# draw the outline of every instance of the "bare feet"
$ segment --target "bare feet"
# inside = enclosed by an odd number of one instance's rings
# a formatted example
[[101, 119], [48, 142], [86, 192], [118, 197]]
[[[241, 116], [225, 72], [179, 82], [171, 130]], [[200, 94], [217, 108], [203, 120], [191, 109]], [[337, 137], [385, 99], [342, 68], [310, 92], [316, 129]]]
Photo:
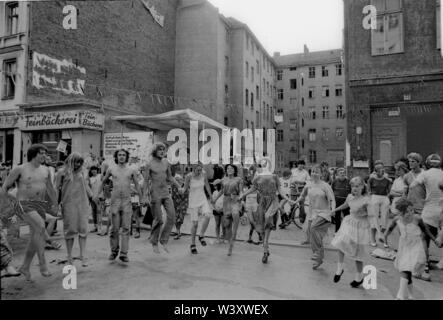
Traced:
[[230, 244], [228, 251], [228, 254], [226, 255], [231, 256], [232, 254], [233, 248], [233, 244]]
[[162, 244], [162, 247], [165, 252], [169, 253], [169, 250], [166, 244]]
[[19, 272], [23, 275], [24, 275], [27, 281], [31, 281], [32, 279], [31, 280], [31, 275], [29, 270], [25, 270], [22, 266], [20, 269], [19, 267]]
[[160, 254], [160, 251], [158, 245], [153, 245], [153, 249], [154, 253]]
[[6, 268], [6, 274], [3, 276], [8, 277], [15, 277], [20, 275], [21, 273], [16, 270], [13, 266], [9, 265]]

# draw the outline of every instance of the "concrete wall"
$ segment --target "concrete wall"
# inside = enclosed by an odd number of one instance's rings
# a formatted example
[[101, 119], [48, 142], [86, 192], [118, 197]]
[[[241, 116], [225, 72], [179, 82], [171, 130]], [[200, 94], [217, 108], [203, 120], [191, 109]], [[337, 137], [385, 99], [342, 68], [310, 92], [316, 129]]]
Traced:
[[[199, 100], [209, 100], [216, 101], [218, 94], [218, 73], [221, 68], [218, 57], [218, 25], [219, 15], [217, 10], [211, 6], [200, 3], [187, 5], [188, 1], [184, 1], [178, 10], [177, 21], [176, 59], [175, 82], [175, 91], [177, 96], [182, 97]], [[217, 115], [215, 106], [208, 103], [197, 103], [191, 104], [192, 109], [198, 112], [216, 119]]]

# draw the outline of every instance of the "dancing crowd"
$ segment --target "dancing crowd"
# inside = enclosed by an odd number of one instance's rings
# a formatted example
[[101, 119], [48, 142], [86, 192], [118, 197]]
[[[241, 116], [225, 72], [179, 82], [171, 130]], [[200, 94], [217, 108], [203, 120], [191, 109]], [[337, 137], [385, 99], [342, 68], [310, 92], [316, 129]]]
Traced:
[[[413, 298], [412, 277], [430, 281], [429, 247], [431, 240], [441, 249], [443, 241], [443, 181], [442, 160], [438, 154], [429, 155], [425, 161], [419, 153], [412, 153], [394, 163], [395, 177], [390, 177], [381, 161], [374, 162], [374, 170], [367, 179], [359, 176], [348, 178], [344, 168], [330, 170], [326, 163], [315, 165], [308, 172], [302, 159], [291, 169], [284, 170], [281, 177], [271, 172], [271, 159], [264, 157], [251, 166], [228, 164], [223, 167], [217, 165], [208, 167], [198, 163], [184, 171], [180, 165], [171, 165], [166, 158], [167, 150], [165, 143], [156, 143], [153, 148], [151, 160], [142, 168], [129, 164], [129, 152], [123, 149], [115, 151], [113, 163], [85, 159], [78, 153], [71, 153], [65, 162], [53, 167], [48, 164], [47, 148], [43, 145], [32, 145], [27, 152], [27, 163], [8, 170], [2, 177], [4, 185], [0, 191], [0, 205], [2, 229], [19, 218], [30, 225], [30, 237], [23, 264], [17, 272], [12, 265], [12, 251], [2, 230], [1, 237], [1, 267], [8, 276], [22, 275], [31, 280], [30, 268], [34, 255], [38, 256], [41, 275], [51, 276], [45, 257], [45, 248], [60, 249], [61, 245], [51, 239], [58, 219], [62, 219], [67, 251], [67, 264], [74, 264], [72, 253], [74, 242], [78, 237], [81, 265], [87, 268], [86, 246], [89, 216], [93, 216], [94, 232], [100, 235], [109, 235], [110, 247], [109, 261], [118, 258], [123, 262], [129, 262], [129, 240], [131, 235], [139, 239], [141, 222], [151, 225], [150, 240], [155, 253], [160, 254], [160, 248], [169, 253], [168, 240], [173, 233], [175, 240], [181, 239], [181, 227], [187, 213], [191, 222], [190, 253], [198, 254], [196, 238], [201, 246], [207, 246], [205, 235], [211, 218], [214, 217], [217, 244], [228, 243], [227, 255], [232, 256], [239, 226], [243, 222], [250, 226], [248, 243], [263, 244], [262, 262], [267, 264], [270, 254], [269, 241], [272, 230], [287, 228], [296, 217], [304, 226], [306, 239], [302, 244], [311, 246], [313, 269], [317, 270], [324, 262], [324, 239], [331, 225], [335, 223], [335, 232], [331, 244], [338, 252], [337, 269], [332, 281], [339, 282], [344, 272], [344, 257], [355, 261], [355, 277], [350, 285], [357, 289], [363, 282], [363, 265], [368, 256], [368, 248], [377, 246], [379, 241], [387, 250], [390, 246], [389, 236], [396, 227], [400, 234], [394, 266], [400, 273], [400, 286], [397, 299]], [[258, 242], [253, 241], [254, 232], [258, 237]], [[436, 267], [443, 269], [443, 260]]]

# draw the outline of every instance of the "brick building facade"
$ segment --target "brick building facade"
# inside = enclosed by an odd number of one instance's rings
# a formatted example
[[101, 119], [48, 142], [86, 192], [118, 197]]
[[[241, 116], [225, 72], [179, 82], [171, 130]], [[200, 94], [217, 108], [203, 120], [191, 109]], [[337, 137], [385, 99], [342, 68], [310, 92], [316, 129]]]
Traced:
[[354, 172], [366, 174], [374, 161], [380, 159], [390, 167], [394, 161], [412, 151], [419, 152], [425, 155], [435, 152], [443, 154], [443, 61], [441, 53], [440, 32], [440, 1], [436, 0], [415, 1], [411, 0], [384, 0], [372, 2], [377, 8], [377, 29], [363, 28], [362, 22], [365, 17], [362, 13], [364, 7], [372, 3], [368, 0], [345, 0], [345, 29], [344, 33], [346, 81], [346, 95], [348, 107], [348, 137], [350, 145], [350, 167]]
[[[23, 144], [22, 155], [17, 147], [13, 153], [14, 164], [23, 161], [29, 143], [66, 139], [73, 149], [83, 154], [89, 152], [100, 154], [103, 132], [120, 132], [120, 126], [110, 120], [110, 116], [129, 113], [154, 114], [172, 110], [175, 102], [165, 97], [174, 96], [176, 16], [178, 0], [158, 0], [150, 1], [154, 11], [149, 11], [141, 0], [127, 1], [83, 1], [5, 2], [0, 5], [0, 14], [7, 16], [7, 24], [0, 29], [0, 62], [17, 61], [14, 76], [16, 90], [13, 97], [5, 97], [4, 86], [8, 79], [2, 76], [2, 96], [0, 111], [4, 113], [5, 123], [0, 123], [0, 132], [3, 131], [3, 150], [8, 147], [5, 142], [6, 133], [14, 132], [14, 146], [19, 142]], [[77, 29], [65, 29], [63, 22], [68, 13], [62, 11], [68, 4], [76, 8]], [[82, 121], [89, 125], [61, 125], [58, 130], [55, 125], [45, 126], [45, 122], [57, 119], [61, 121]], [[16, 3], [18, 27], [10, 30], [8, 13]], [[19, 115], [30, 121], [15, 121]], [[52, 149], [56, 158], [60, 156]], [[124, 130], [138, 129], [132, 127]]]

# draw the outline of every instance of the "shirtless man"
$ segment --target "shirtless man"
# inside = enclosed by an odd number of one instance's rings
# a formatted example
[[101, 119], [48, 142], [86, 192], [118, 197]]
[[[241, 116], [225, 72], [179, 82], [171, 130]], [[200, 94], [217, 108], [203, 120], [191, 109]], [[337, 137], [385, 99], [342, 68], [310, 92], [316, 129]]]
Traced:
[[[131, 191], [131, 183], [135, 184], [136, 192], [141, 196], [142, 194], [137, 179], [137, 172], [132, 168], [128, 167], [129, 156], [129, 152], [123, 149], [115, 151], [114, 160], [117, 165], [109, 167], [98, 189], [99, 190], [103, 190], [103, 183], [112, 176], [113, 185], [113, 189], [111, 197], [111, 210], [112, 227], [110, 235], [110, 239], [111, 253], [108, 260], [115, 260], [119, 253], [119, 234], [120, 226], [122, 229], [122, 237], [120, 255], [120, 260], [124, 262], [129, 262], [128, 256], [129, 238], [130, 227], [132, 216]], [[94, 201], [98, 201], [98, 199], [94, 199]]]
[[[51, 276], [44, 256], [45, 242], [48, 237], [45, 228], [45, 214], [50, 211], [50, 208], [57, 205], [56, 195], [48, 168], [42, 165], [45, 162], [47, 149], [44, 145], [34, 144], [28, 150], [27, 155], [28, 163], [18, 166], [11, 171], [3, 186], [3, 190], [6, 192], [17, 184], [17, 200], [19, 200], [25, 212], [24, 218], [30, 227], [30, 239], [27, 247], [24, 262], [19, 271], [29, 280], [31, 280], [30, 268], [35, 252], [38, 255], [41, 274], [46, 277]], [[50, 201], [46, 201], [49, 195]]]
[[[167, 245], [172, 228], [175, 222], [175, 210], [168, 184], [173, 183], [176, 185], [178, 190], [181, 190], [181, 185], [179, 185], [172, 175], [171, 171], [171, 167], [168, 161], [165, 157], [166, 153], [166, 146], [162, 143], [158, 143], [154, 145], [152, 153], [152, 160], [146, 166], [144, 173], [144, 181], [143, 190], [145, 195], [149, 185], [151, 200], [151, 208], [153, 212], [154, 221], [153, 221], [150, 239], [155, 253], [160, 253], [158, 246], [159, 240], [166, 252], [169, 252], [166, 246]], [[165, 208], [167, 216], [165, 225], [160, 236], [160, 230], [163, 224], [162, 213], [161, 206]]]

